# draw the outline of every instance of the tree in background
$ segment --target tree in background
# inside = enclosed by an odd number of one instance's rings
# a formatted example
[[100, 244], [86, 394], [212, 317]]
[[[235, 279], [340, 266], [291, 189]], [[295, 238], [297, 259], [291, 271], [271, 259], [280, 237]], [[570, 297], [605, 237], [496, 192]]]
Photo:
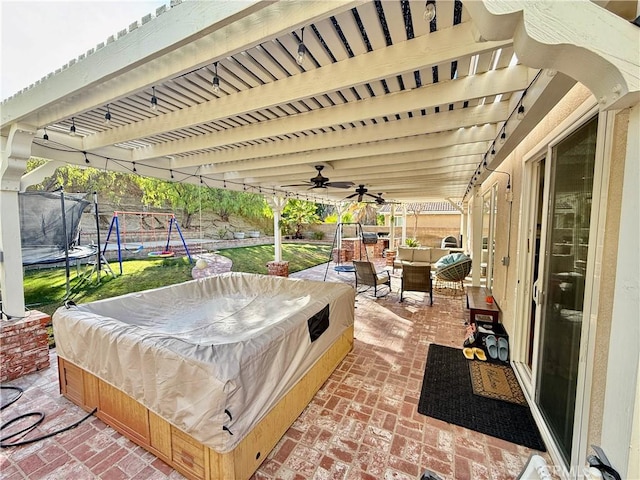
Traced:
[[321, 222], [317, 212], [317, 206], [315, 203], [303, 200], [289, 199], [282, 212], [282, 219], [285, 226], [295, 226], [294, 238], [304, 238], [302, 231], [304, 224], [316, 224]]

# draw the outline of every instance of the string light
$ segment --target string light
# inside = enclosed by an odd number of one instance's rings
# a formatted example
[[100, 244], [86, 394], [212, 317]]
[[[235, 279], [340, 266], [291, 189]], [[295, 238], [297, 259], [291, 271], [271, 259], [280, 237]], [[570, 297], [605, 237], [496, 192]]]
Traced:
[[302, 27], [301, 32], [301, 40], [299, 44], [298, 43], [297, 56], [296, 61], [298, 65], [302, 66], [304, 62], [306, 55], [307, 49], [304, 43], [304, 31], [305, 27]]
[[172, 169], [168, 170], [170, 171], [170, 178], [173, 179], [174, 179], [174, 175]]
[[86, 164], [89, 164], [90, 162], [88, 158], [87, 159], [87, 154], [86, 152], [82, 152], [84, 155], [84, 159]]
[[75, 120], [73, 116], [72, 118], [72, 124], [69, 131], [71, 136], [76, 136], [76, 131]]
[[219, 93], [220, 89], [220, 80], [217, 73], [217, 66], [218, 62], [214, 62], [214, 76], [212, 82], [212, 88], [214, 93]]
[[502, 132], [500, 136], [500, 140], [499, 140], [501, 144], [504, 144], [506, 140], [506, 132], [504, 128], [503, 128]]
[[152, 89], [152, 95], [150, 101], [150, 108], [155, 111], [156, 109], [157, 111], [158, 103], [158, 99], [156, 95], [155, 88], [155, 86], [153, 86]]
[[516, 116], [518, 120], [523, 120], [525, 115], [525, 108], [521, 103], [517, 111], [517, 116]]
[[135, 173], [137, 172], [136, 165], [136, 163], [134, 162], [132, 162], [133, 169], [131, 170]]
[[432, 22], [435, 18], [436, 17], [436, 13], [435, 2], [432, 0], [430, 0], [426, 2], [425, 8], [423, 16], [424, 21], [428, 23]]
[[111, 121], [112, 117], [111, 113], [110, 112], [109, 104], [106, 105], [107, 110], [104, 117], [105, 119], [105, 125], [109, 125]]
[[46, 127], [44, 127], [44, 132], [43, 139], [45, 143], [49, 141], [49, 137], [46, 130]]

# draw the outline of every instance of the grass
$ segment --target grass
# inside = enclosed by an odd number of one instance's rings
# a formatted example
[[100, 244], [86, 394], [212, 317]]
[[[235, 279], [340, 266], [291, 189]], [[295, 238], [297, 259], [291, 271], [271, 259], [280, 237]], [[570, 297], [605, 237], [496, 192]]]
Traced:
[[[156, 288], [190, 280], [192, 267], [186, 258], [130, 260], [123, 262], [123, 275], [118, 275], [114, 278], [103, 274], [98, 284], [95, 273], [89, 281], [80, 282], [73, 268], [70, 282], [71, 290], [70, 299], [79, 304], [112, 297], [132, 292]], [[64, 268], [27, 271], [24, 280], [25, 302], [30, 308], [52, 315], [54, 311], [64, 303], [66, 281]], [[231, 259], [233, 263], [232, 271], [267, 274], [266, 263], [274, 258], [274, 245], [263, 245], [220, 250], [220, 254]], [[330, 245], [304, 244], [283, 244], [283, 259], [289, 261], [289, 272], [292, 273], [329, 261]], [[118, 262], [112, 262], [111, 266], [114, 272], [118, 272]]]

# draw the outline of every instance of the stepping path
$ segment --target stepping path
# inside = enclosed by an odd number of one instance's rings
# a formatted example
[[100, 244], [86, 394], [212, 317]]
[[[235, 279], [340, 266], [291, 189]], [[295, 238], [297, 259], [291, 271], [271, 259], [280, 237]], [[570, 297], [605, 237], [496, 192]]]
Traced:
[[198, 279], [231, 271], [232, 265], [231, 259], [214, 253], [207, 254], [203, 254], [199, 255], [199, 259], [204, 259], [208, 265], [204, 268], [200, 268], [193, 266], [191, 274], [194, 279]]

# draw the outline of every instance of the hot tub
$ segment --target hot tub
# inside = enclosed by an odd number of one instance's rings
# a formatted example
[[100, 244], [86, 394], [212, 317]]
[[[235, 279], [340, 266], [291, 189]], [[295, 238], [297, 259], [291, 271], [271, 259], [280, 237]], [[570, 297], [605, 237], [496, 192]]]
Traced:
[[53, 317], [62, 393], [88, 410], [98, 406], [98, 416], [191, 478], [248, 478], [258, 466], [350, 349], [353, 341], [354, 289], [347, 285], [230, 272], [225, 274], [166, 287], [58, 310]]

